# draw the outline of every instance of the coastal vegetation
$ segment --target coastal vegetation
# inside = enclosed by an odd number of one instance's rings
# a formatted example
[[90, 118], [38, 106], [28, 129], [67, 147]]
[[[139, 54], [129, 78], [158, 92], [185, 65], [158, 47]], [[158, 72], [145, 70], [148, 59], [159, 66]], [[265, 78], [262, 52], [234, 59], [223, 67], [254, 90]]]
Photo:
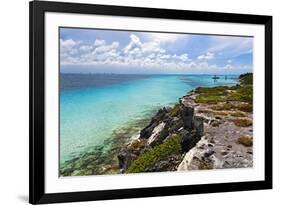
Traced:
[[[207, 87], [198, 87], [195, 91], [195, 93], [199, 95], [197, 95], [195, 101], [197, 103], [204, 103], [213, 104], [221, 102], [237, 101], [252, 104], [253, 98], [253, 86], [252, 82], [253, 82], [252, 78], [253, 78], [251, 73], [247, 73], [247, 74], [240, 75], [239, 79], [241, 84], [229, 87], [225, 86]], [[222, 104], [224, 105], [220, 105], [215, 109], [233, 109], [232, 105]]]
[[245, 85], [252, 85], [253, 83], [253, 74], [251, 73], [244, 73], [246, 74], [242, 74], [239, 76], [240, 82], [240, 84]]
[[175, 106], [171, 109], [170, 113], [172, 117], [174, 117], [178, 115], [180, 111], [180, 104], [176, 103], [178, 104], [174, 105]]
[[171, 155], [180, 153], [181, 149], [181, 136], [177, 134], [174, 134], [168, 139], [166, 141], [141, 155], [134, 161], [132, 163], [129, 167], [126, 173], [133, 173], [144, 172], [152, 167], [158, 162], [166, 159]]

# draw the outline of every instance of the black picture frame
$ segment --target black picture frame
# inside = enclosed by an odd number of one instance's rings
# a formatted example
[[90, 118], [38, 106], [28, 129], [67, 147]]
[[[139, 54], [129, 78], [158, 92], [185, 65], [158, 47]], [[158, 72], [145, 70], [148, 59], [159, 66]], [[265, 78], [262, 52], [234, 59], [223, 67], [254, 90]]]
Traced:
[[[30, 71], [29, 75], [30, 79], [30, 102], [29, 113], [30, 117], [29, 122], [30, 141], [29, 148], [30, 155], [29, 176], [29, 203], [34, 204], [99, 200], [160, 196], [223, 192], [251, 190], [272, 189], [272, 16], [239, 14], [193, 11], [162, 9], [129, 7], [71, 3], [36, 1], [32, 1], [29, 8], [30, 16], [30, 29], [29, 33], [30, 51]], [[44, 56], [44, 31], [45, 19], [44, 14], [47, 12], [55, 12], [85, 14], [93, 14], [117, 16], [140, 17], [144, 17], [168, 19], [173, 19], [192, 20], [214, 22], [222, 22], [265, 25], [265, 74], [264, 78], [265, 82], [265, 147], [265, 180], [261, 181], [255, 181], [228, 183], [175, 186], [147, 188], [124, 189], [118, 190], [94, 191], [63, 193], [45, 193], [45, 162], [44, 157], [45, 149], [44, 145], [45, 121], [45, 78], [44, 65], [45, 61]]]

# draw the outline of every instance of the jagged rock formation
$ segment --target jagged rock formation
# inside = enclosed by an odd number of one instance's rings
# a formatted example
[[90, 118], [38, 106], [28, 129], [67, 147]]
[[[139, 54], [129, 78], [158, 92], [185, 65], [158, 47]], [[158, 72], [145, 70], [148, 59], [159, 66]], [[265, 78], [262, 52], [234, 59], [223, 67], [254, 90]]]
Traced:
[[[169, 171], [176, 170], [179, 163], [181, 162], [183, 154], [195, 146], [200, 139], [204, 132], [203, 119], [194, 115], [194, 108], [192, 107], [186, 106], [180, 103], [171, 108], [165, 108], [160, 109], [145, 128], [141, 130], [139, 138], [131, 142], [125, 147], [121, 149], [118, 155], [119, 165], [121, 173], [125, 173], [128, 169], [131, 164], [141, 156], [145, 153], [150, 151], [159, 147], [163, 144], [164, 147], [166, 141], [176, 136], [180, 136], [180, 150], [166, 157], [156, 161], [151, 165], [145, 168], [145, 171], [148, 172]], [[147, 160], [150, 161], [149, 157]], [[151, 156], [152, 158], [155, 156]]]

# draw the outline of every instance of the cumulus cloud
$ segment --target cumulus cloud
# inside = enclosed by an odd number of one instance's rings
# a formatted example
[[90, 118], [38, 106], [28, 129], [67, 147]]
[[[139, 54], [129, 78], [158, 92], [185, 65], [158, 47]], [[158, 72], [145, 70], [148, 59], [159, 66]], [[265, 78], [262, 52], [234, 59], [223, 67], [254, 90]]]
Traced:
[[173, 43], [178, 40], [185, 38], [185, 39], [187, 38], [186, 35], [179, 34], [163, 33], [144, 33], [143, 36], [147, 39], [149, 40], [147, 41], [153, 41], [164, 44], [167, 43]]
[[124, 52], [127, 53], [131, 50], [135, 48], [139, 48], [143, 45], [142, 44], [139, 38], [139, 37], [133, 34], [131, 35], [130, 36], [130, 41], [128, 45], [124, 48]]
[[62, 47], [67, 48], [67, 47], [71, 47], [75, 46], [78, 42], [75, 42], [75, 41], [71, 39], [66, 39], [68, 40], [63, 40], [65, 41], [61, 40], [60, 42]]
[[188, 53], [183, 52], [181, 53], [174, 53], [168, 52], [162, 44], [165, 42], [172, 42], [176, 39], [181, 37], [181, 35], [173, 35], [169, 34], [163, 35], [151, 35], [148, 41], [143, 41], [137, 34], [131, 34], [129, 37], [129, 42], [125, 45], [121, 45], [118, 41], [109, 42], [103, 39], [97, 39], [92, 43], [86, 43], [82, 41], [76, 41], [72, 39], [60, 39], [61, 57], [61, 65], [80, 65], [96, 67], [100, 66], [125, 67], [129, 69], [138, 68], [142, 68], [160, 70], [158, 69], [166, 70], [170, 72], [183, 72], [196, 70], [227, 69], [234, 69], [235, 67], [229, 59], [226, 66], [218, 66], [214, 64], [209, 64], [208, 61], [215, 58], [215, 52], [208, 51], [194, 59], [190, 58]]
[[105, 40], [96, 39], [94, 43], [94, 46], [102, 46], [106, 44]]
[[204, 54], [197, 57], [198, 60], [210, 60], [214, 58], [214, 53], [210, 52], [208, 52]]

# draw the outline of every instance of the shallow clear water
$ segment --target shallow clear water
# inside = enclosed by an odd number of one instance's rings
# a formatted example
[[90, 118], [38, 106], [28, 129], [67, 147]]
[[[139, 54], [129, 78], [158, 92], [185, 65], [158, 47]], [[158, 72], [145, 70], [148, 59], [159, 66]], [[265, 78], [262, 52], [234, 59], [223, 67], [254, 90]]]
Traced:
[[184, 95], [189, 91], [199, 86], [232, 85], [238, 83], [237, 76], [230, 76], [226, 79], [222, 75], [215, 83], [211, 75], [129, 75], [75, 74], [61, 74], [60, 79], [60, 162], [62, 163], [75, 157], [86, 151], [92, 147], [98, 145], [103, 145], [104, 140], [110, 138], [114, 130], [122, 127], [132, 121], [152, 116], [157, 109], [164, 106], [172, 105], [177, 102], [180, 97]]

